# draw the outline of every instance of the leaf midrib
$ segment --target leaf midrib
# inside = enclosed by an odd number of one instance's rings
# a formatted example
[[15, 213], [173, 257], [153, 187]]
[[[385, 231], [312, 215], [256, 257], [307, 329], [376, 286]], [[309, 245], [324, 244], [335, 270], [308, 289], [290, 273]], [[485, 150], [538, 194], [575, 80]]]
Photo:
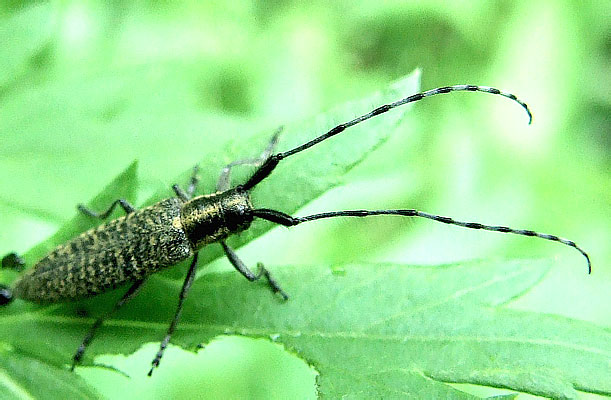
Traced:
[[[407, 334], [401, 335], [371, 334], [360, 332], [341, 331], [327, 332], [312, 330], [294, 330], [267, 328], [242, 328], [230, 325], [218, 324], [201, 324], [189, 322], [182, 322], [178, 331], [190, 330], [215, 331], [219, 334], [236, 334], [259, 337], [267, 336], [271, 333], [295, 338], [302, 337], [308, 337], [332, 339], [354, 339], [370, 341], [391, 342], [405, 342], [409, 341], [430, 342], [461, 342], [512, 343], [548, 346], [554, 346], [586, 352], [611, 358], [611, 353], [597, 348], [546, 339], [532, 339], [494, 336], [488, 337], [462, 335], [458, 336], [445, 336], [432, 334], [422, 335], [413, 335]], [[168, 328], [166, 323], [157, 322], [126, 320], [113, 319], [104, 321], [104, 325], [119, 328], [130, 328], [153, 329], [164, 331]], [[36, 321], [57, 324], [66, 324], [90, 326], [95, 320], [91, 318], [71, 317], [52, 315], [36, 315]], [[3, 320], [13, 323], [21, 320], [30, 319], [34, 320], [34, 313], [25, 313], [15, 316], [4, 317]]]

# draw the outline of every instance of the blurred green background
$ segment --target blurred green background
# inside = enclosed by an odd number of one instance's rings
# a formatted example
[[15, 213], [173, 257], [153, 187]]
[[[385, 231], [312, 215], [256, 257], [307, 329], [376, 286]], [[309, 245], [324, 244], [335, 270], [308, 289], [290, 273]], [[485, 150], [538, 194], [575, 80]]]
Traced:
[[[490, 85], [515, 93], [533, 109], [534, 121], [530, 127], [521, 108], [505, 99], [482, 94], [459, 93], [420, 101], [391, 139], [349, 175], [346, 185], [328, 193], [299, 213], [348, 208], [416, 208], [461, 219], [537, 230], [573, 239], [591, 254], [594, 273], [587, 277], [583, 257], [568, 247], [544, 241], [455, 228], [429, 222], [396, 219], [338, 220], [291, 229], [277, 229], [241, 249], [243, 259], [299, 268], [300, 264], [391, 261], [418, 264], [435, 264], [477, 258], [555, 257], [556, 266], [539, 286], [510, 306], [565, 315], [607, 326], [611, 325], [609, 297], [611, 278], [611, 123], [611, 2], [591, 1], [319, 1], [131, 1], [1, 2], [0, 12], [0, 254], [29, 249], [74, 215], [75, 204], [88, 200], [134, 159], [140, 160], [140, 200], [146, 199], [160, 182], [170, 185], [173, 177], [195, 164], [201, 149], [314, 115], [344, 101], [364, 96], [420, 67], [423, 89], [462, 83]], [[131, 357], [115, 356], [102, 358], [133, 377], [83, 367], [81, 375], [107, 397], [196, 398], [202, 395], [221, 398], [314, 398], [314, 375], [307, 365], [268, 341], [222, 337], [196, 356], [171, 347], [154, 379], [143, 376], [157, 345], [149, 344]], [[226, 260], [219, 260], [209, 268], [228, 268]], [[291, 174], [281, 168], [275, 173]]]

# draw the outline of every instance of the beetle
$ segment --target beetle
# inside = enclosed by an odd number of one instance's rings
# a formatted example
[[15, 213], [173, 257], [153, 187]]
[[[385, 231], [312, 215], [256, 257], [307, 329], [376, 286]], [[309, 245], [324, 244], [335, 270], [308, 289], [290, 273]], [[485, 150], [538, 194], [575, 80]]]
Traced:
[[[178, 304], [173, 318], [154, 358], [148, 374], [150, 376], [158, 365], [178, 323], [183, 305], [195, 277], [199, 250], [210, 243], [219, 242], [232, 265], [251, 282], [265, 278], [270, 288], [285, 300], [289, 297], [260, 262], [257, 273], [252, 272], [225, 241], [227, 237], [248, 229], [254, 219], [258, 218], [289, 227], [319, 219], [341, 217], [363, 217], [379, 215], [394, 215], [425, 218], [439, 222], [469, 228], [534, 237], [557, 242], [575, 248], [586, 258], [589, 274], [592, 268], [588, 254], [572, 241], [552, 235], [500, 226], [461, 221], [412, 209], [376, 210], [352, 210], [327, 212], [301, 217], [294, 217], [277, 210], [253, 207], [249, 192], [271, 174], [281, 161], [316, 145], [355, 125], [403, 105], [432, 96], [458, 91], [484, 92], [509, 98], [523, 107], [532, 123], [532, 115], [527, 105], [514, 95], [492, 87], [471, 85], [453, 85], [434, 89], [411, 95], [397, 101], [380, 106], [367, 113], [334, 127], [327, 132], [301, 145], [284, 152], [274, 152], [280, 131], [275, 133], [266, 149], [259, 158], [234, 161], [223, 168], [214, 193], [193, 197], [198, 182], [196, 165], [186, 190], [175, 184], [172, 188], [177, 197], [167, 198], [147, 207], [137, 210], [124, 199], [115, 200], [106, 211], [98, 213], [79, 204], [78, 209], [83, 213], [95, 218], [106, 219], [118, 205], [127, 214], [90, 230], [57, 247], [39, 261], [11, 287], [0, 286], [0, 304], [6, 305], [16, 298], [43, 304], [77, 300], [97, 295], [128, 283], [132, 284], [113, 308], [94, 322], [73, 356], [71, 370], [80, 362], [88, 345], [103, 322], [137, 294], [149, 275], [190, 258], [191, 262], [179, 296]], [[236, 165], [251, 165], [257, 168], [245, 183], [230, 188], [230, 171]], [[12, 252], [2, 260], [3, 267], [22, 268], [23, 260]]]

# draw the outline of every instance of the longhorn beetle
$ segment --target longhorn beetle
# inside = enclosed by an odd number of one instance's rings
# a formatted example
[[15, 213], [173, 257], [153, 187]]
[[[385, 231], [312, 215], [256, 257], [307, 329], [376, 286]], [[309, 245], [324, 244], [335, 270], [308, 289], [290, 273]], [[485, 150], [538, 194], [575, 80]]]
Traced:
[[[149, 377], [159, 363], [179, 320], [184, 301], [195, 277], [199, 249], [210, 243], [219, 242], [231, 264], [251, 282], [264, 277], [272, 290], [287, 300], [288, 296], [260, 262], [257, 273], [252, 272], [225, 241], [227, 237], [249, 228], [255, 217], [288, 227], [319, 219], [339, 217], [364, 217], [378, 215], [392, 215], [427, 218], [438, 222], [470, 228], [534, 237], [562, 243], [578, 250], [586, 258], [589, 274], [592, 267], [588, 255], [572, 241], [552, 235], [537, 232], [456, 220], [411, 209], [377, 210], [354, 210], [327, 212], [301, 217], [293, 217], [280, 211], [255, 207], [251, 204], [250, 191], [273, 172], [281, 161], [341, 133], [348, 128], [400, 106], [432, 96], [457, 91], [485, 92], [506, 97], [521, 105], [528, 114], [530, 125], [532, 116], [528, 106], [514, 95], [491, 87], [470, 85], [457, 85], [428, 90], [382, 106], [333, 128], [326, 133], [288, 151], [274, 153], [279, 131], [275, 134], [260, 158], [234, 161], [222, 170], [215, 193], [193, 197], [198, 182], [196, 166], [187, 189], [183, 190], [177, 185], [171, 186], [176, 196], [138, 210], [123, 199], [115, 200], [106, 211], [99, 213], [79, 205], [78, 209], [84, 214], [101, 219], [107, 218], [118, 204], [125, 211], [126, 215], [89, 230], [56, 248], [39, 261], [10, 288], [0, 285], [0, 304], [8, 304], [15, 298], [41, 303], [51, 303], [81, 299], [102, 293], [127, 283], [132, 284], [113, 308], [95, 321], [74, 354], [71, 369], [75, 368], [98, 329], [105, 320], [136, 295], [149, 275], [186, 259], [192, 258], [180, 295], [176, 311], [149, 371]], [[253, 165], [257, 169], [246, 182], [230, 188], [230, 171], [235, 165]], [[14, 252], [2, 259], [3, 267], [21, 268], [24, 262]]]

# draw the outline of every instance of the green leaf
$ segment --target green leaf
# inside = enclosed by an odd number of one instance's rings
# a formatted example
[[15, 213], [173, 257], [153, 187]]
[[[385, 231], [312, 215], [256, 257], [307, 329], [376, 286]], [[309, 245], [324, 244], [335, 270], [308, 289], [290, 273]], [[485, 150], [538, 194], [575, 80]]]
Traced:
[[[611, 395], [610, 351], [611, 333], [592, 324], [555, 316], [507, 309], [504, 305], [540, 281], [552, 262], [524, 260], [468, 263], [427, 267], [392, 265], [347, 265], [340, 271], [328, 267], [276, 268], [272, 272], [292, 298], [286, 303], [271, 295], [264, 283], [251, 284], [234, 272], [208, 274], [194, 284], [172, 343], [191, 349], [220, 335], [234, 334], [267, 339], [281, 344], [301, 357], [319, 372], [319, 393], [323, 398], [423, 397], [475, 398], [450, 384], [465, 383], [508, 389], [552, 398], [575, 398], [578, 391]], [[140, 296], [106, 324], [88, 350], [89, 355], [112, 352], [131, 353], [144, 342], [157, 341], [164, 335], [180, 284], [156, 275], [148, 282]], [[47, 351], [32, 347], [31, 332], [44, 332], [47, 339], [67, 360], [94, 319], [76, 317], [76, 310], [96, 309], [94, 299], [86, 302], [43, 309], [30, 309], [2, 317], [2, 341], [10, 341], [15, 348], [25, 347], [37, 353]], [[143, 364], [143, 375], [148, 366]]]
[[87, 385], [81, 377], [68, 371], [44, 363], [39, 360], [3, 348], [0, 352], [0, 398], [5, 399], [62, 399], [72, 398], [77, 399], [96, 399], [100, 396]]

